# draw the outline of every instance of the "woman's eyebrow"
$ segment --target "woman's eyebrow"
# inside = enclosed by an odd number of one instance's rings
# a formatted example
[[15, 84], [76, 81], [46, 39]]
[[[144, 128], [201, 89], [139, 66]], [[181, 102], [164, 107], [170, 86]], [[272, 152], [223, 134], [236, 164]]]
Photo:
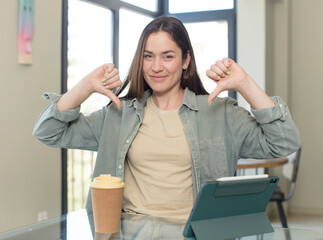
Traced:
[[[175, 51], [173, 50], [169, 50], [162, 52], [162, 54], [175, 53]], [[148, 50], [144, 50], [144, 52], [151, 54], [153, 54], [153, 52]]]
[[163, 54], [174, 53], [176, 52], [172, 50], [167, 50], [169, 51], [164, 51]]

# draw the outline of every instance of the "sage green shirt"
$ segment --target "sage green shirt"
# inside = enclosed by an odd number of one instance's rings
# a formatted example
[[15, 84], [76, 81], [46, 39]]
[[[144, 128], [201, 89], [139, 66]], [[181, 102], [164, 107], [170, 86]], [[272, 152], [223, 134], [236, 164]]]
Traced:
[[[184, 100], [178, 111], [191, 152], [193, 187], [195, 197], [199, 191], [202, 183], [222, 177], [234, 175], [238, 158], [253, 158], [262, 159], [286, 156], [296, 151], [300, 146], [300, 139], [298, 131], [292, 119], [287, 105], [278, 97], [271, 97], [277, 106], [271, 108], [258, 110], [251, 110], [254, 116], [244, 109], [238, 106], [236, 101], [230, 98], [216, 98], [210, 107], [207, 102], [208, 95], [197, 95], [185, 88]], [[52, 103], [41, 113], [34, 127], [34, 136], [46, 145], [54, 147], [91, 150], [98, 152], [93, 177], [106, 173], [122, 178], [124, 177], [124, 164], [129, 147], [136, 135], [144, 115], [144, 108], [147, 98], [151, 95], [151, 91], [146, 91], [142, 99], [123, 100], [121, 110], [114, 103], [86, 116], [80, 113], [80, 108], [60, 112], [55, 105], [61, 95], [50, 93], [44, 94], [44, 98], [50, 99]], [[91, 199], [89, 194], [86, 208], [91, 212]]]

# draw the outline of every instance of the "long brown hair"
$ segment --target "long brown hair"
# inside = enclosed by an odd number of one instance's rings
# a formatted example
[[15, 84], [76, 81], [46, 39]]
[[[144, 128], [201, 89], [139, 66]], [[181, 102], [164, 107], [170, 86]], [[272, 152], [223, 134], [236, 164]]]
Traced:
[[188, 34], [182, 22], [176, 18], [172, 17], [163, 16], [155, 19], [148, 24], [143, 31], [139, 40], [136, 52], [127, 76], [123, 84], [116, 94], [119, 95], [130, 83], [129, 89], [124, 98], [129, 99], [135, 98], [139, 99], [143, 97], [144, 92], [150, 88], [146, 82], [143, 75], [143, 59], [146, 42], [151, 33], [155, 33], [159, 31], [167, 32], [175, 43], [181, 48], [182, 54], [182, 59], [185, 60], [189, 52], [191, 58], [187, 69], [183, 71], [181, 82], [181, 86], [184, 90], [186, 87], [198, 95], [205, 95], [209, 93], [205, 89], [197, 72], [196, 64], [193, 49]]

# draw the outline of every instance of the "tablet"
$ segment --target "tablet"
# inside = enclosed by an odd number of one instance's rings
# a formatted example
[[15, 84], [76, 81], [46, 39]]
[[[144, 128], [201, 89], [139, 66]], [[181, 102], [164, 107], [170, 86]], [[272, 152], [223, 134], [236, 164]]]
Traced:
[[206, 240], [234, 238], [264, 233], [273, 232], [273, 229], [265, 211], [267, 205], [279, 179], [278, 177], [270, 177], [267, 175], [252, 175], [254, 176], [231, 177], [221, 178], [215, 181], [204, 183], [197, 197], [183, 232], [183, 235], [188, 239]]

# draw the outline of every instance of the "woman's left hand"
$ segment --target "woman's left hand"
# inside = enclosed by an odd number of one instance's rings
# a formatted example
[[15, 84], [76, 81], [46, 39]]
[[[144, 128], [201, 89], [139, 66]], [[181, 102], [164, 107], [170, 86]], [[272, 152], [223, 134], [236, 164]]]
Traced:
[[217, 83], [217, 86], [209, 96], [208, 101], [209, 105], [222, 91], [231, 90], [237, 91], [239, 92], [243, 85], [248, 79], [248, 75], [236, 62], [229, 58], [223, 58], [222, 60], [218, 60], [214, 65], [213, 63], [207, 71], [206, 70], [206, 75], [211, 79]]
[[231, 59], [227, 58], [218, 61], [209, 68], [206, 73], [208, 77], [217, 83], [217, 86], [209, 96], [208, 101], [209, 105], [222, 91], [229, 90], [233, 90], [239, 92], [243, 97], [250, 105], [253, 109], [260, 109], [273, 107], [276, 105], [272, 100], [257, 84], [240, 66]]

